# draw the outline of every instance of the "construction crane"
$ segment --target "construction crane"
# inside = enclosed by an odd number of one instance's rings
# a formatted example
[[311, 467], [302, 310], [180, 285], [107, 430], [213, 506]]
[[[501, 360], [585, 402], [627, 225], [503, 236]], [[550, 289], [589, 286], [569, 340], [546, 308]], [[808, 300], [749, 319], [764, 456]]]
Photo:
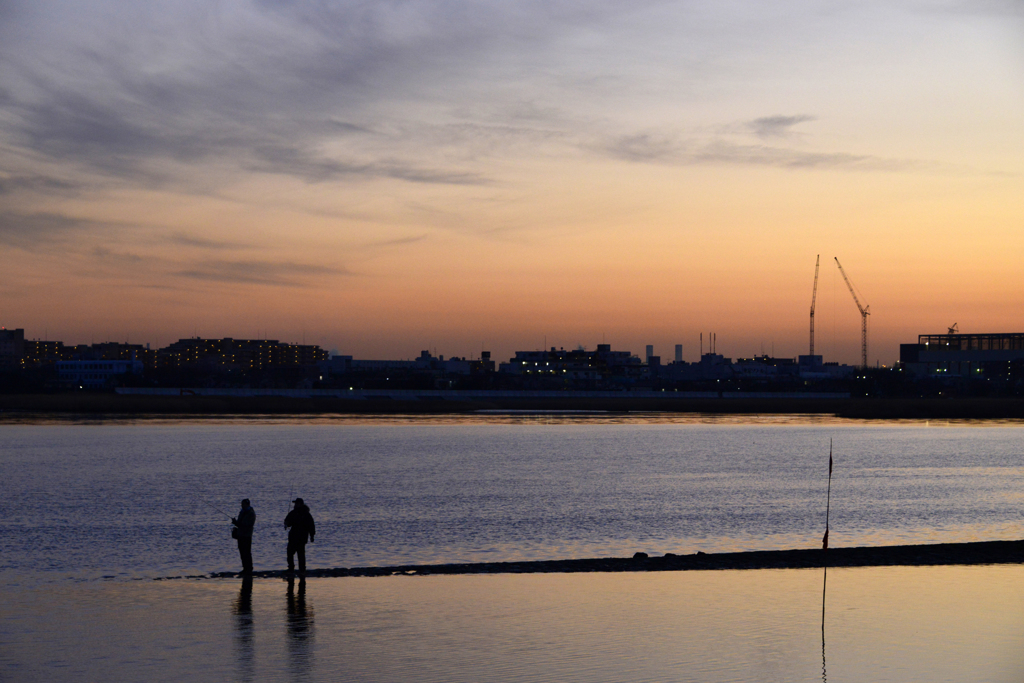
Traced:
[[861, 336], [862, 356], [862, 367], [867, 369], [867, 317], [869, 314], [869, 306], [862, 305], [856, 293], [854, 286], [846, 274], [837, 257], [834, 258], [839, 269], [860, 312], [862, 319], [862, 332]]
[[948, 329], [948, 334], [951, 335], [958, 334], [959, 332], [957, 323], [955, 323], [950, 327]]
[[810, 339], [809, 352], [810, 356], [814, 356], [814, 321], [815, 315], [816, 293], [818, 281], [820, 258], [820, 253], [816, 258], [814, 282], [812, 293], [812, 300], [810, 310]]

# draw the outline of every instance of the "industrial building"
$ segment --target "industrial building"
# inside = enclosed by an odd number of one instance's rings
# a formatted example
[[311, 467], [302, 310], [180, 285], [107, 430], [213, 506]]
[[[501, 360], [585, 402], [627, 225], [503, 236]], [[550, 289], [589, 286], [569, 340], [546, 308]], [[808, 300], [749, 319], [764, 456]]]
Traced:
[[1003, 375], [1012, 364], [1024, 362], [1024, 333], [996, 333], [974, 334], [949, 333], [947, 334], [919, 335], [917, 344], [900, 344], [900, 366], [914, 377], [952, 377], [975, 378], [990, 375]]

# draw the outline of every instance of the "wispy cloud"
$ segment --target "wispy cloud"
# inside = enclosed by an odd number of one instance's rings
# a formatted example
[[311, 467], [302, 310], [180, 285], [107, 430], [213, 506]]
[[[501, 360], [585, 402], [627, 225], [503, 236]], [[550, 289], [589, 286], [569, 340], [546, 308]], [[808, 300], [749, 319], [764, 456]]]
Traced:
[[82, 188], [82, 184], [65, 179], [36, 174], [20, 175], [0, 176], [0, 195], [8, 195], [18, 191], [37, 192], [43, 194], [75, 194]]
[[394, 159], [360, 163], [315, 157], [292, 146], [261, 146], [255, 150], [256, 160], [248, 165], [248, 169], [260, 172], [294, 176], [312, 183], [323, 182], [348, 178], [393, 178], [412, 182], [462, 185], [487, 183], [486, 179], [478, 173], [449, 170], [424, 168]]
[[815, 117], [807, 115], [796, 115], [792, 116], [777, 115], [772, 116], [757, 118], [747, 124], [759, 138], [784, 138], [791, 135], [793, 127], [804, 122], [814, 121]]
[[725, 139], [701, 140], [680, 140], [668, 135], [644, 133], [614, 137], [592, 148], [616, 158], [637, 163], [655, 163], [679, 165], [724, 164], [767, 166], [797, 169], [825, 169], [871, 171], [909, 171], [936, 167], [935, 163], [909, 159], [893, 159], [854, 153], [810, 151], [776, 146], [739, 144]]
[[93, 249], [92, 255], [96, 258], [106, 262], [123, 266], [135, 266], [143, 263], [146, 259], [142, 256], [129, 252], [117, 252], [105, 247], [98, 246]]
[[167, 237], [167, 241], [177, 245], [209, 250], [230, 250], [247, 248], [252, 246], [237, 242], [226, 241], [209, 239], [183, 233], [176, 233]]
[[681, 160], [685, 154], [683, 146], [676, 140], [670, 137], [647, 133], [617, 136], [598, 145], [598, 151], [603, 151], [616, 158], [636, 162], [669, 162], [673, 160]]
[[81, 234], [109, 228], [109, 224], [78, 218], [62, 214], [45, 212], [23, 213], [5, 211], [0, 213], [0, 243], [28, 250], [35, 250], [64, 241]]
[[344, 268], [302, 263], [269, 261], [240, 261], [218, 260], [199, 263], [193, 267], [178, 271], [174, 275], [192, 279], [226, 283], [268, 285], [299, 287], [308, 285], [311, 279], [322, 277], [335, 277], [353, 274]]
[[384, 248], [402, 246], [423, 242], [429, 237], [425, 234], [418, 234], [420, 235], [409, 236], [391, 239], [375, 241], [365, 245], [366, 248]]
[[[17, 26], [0, 27], [0, 77], [6, 83], [0, 103], [0, 137], [36, 156], [144, 185], [167, 183], [170, 162], [189, 167], [184, 176], [193, 177], [196, 163], [293, 176], [309, 182], [388, 178], [415, 183], [469, 185], [488, 183], [487, 173], [431, 151], [432, 140], [409, 140], [402, 122], [423, 121], [423, 112], [400, 105], [443, 102], [446, 83], [456, 83], [477, 69], [484, 54], [495, 64], [496, 53], [546, 44], [567, 27], [599, 22], [622, 11], [607, 0], [585, 4], [565, 1], [516, 3], [450, 1], [413, 3], [300, 3], [268, 0], [252, 3], [199, 2], [195, 0], [130, 7], [111, 0], [59, 1], [52, 5], [11, 2]], [[45, 59], [29, 45], [48, 44]]]

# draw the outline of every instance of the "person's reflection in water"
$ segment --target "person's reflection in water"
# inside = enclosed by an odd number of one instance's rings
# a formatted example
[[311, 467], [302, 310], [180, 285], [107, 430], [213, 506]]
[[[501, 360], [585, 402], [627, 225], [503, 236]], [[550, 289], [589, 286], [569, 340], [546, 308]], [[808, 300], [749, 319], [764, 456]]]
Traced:
[[313, 664], [314, 614], [312, 607], [306, 604], [306, 578], [299, 578], [297, 590], [294, 577], [287, 577], [287, 626], [289, 661], [290, 670], [295, 680], [307, 679], [312, 672]]
[[248, 682], [255, 680], [254, 625], [254, 620], [252, 610], [252, 598], [253, 578], [250, 574], [243, 577], [239, 594], [234, 607], [235, 627], [235, 644], [238, 666], [238, 677], [240, 681]]

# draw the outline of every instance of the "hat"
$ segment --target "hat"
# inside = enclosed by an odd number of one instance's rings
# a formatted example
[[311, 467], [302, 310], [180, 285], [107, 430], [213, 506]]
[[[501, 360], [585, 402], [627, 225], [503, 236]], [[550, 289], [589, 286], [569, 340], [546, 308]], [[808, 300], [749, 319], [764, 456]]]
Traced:
[[298, 504], [304, 504], [304, 502], [302, 498], [300, 497], [301, 498], [296, 498], [293, 502], [293, 503]]

